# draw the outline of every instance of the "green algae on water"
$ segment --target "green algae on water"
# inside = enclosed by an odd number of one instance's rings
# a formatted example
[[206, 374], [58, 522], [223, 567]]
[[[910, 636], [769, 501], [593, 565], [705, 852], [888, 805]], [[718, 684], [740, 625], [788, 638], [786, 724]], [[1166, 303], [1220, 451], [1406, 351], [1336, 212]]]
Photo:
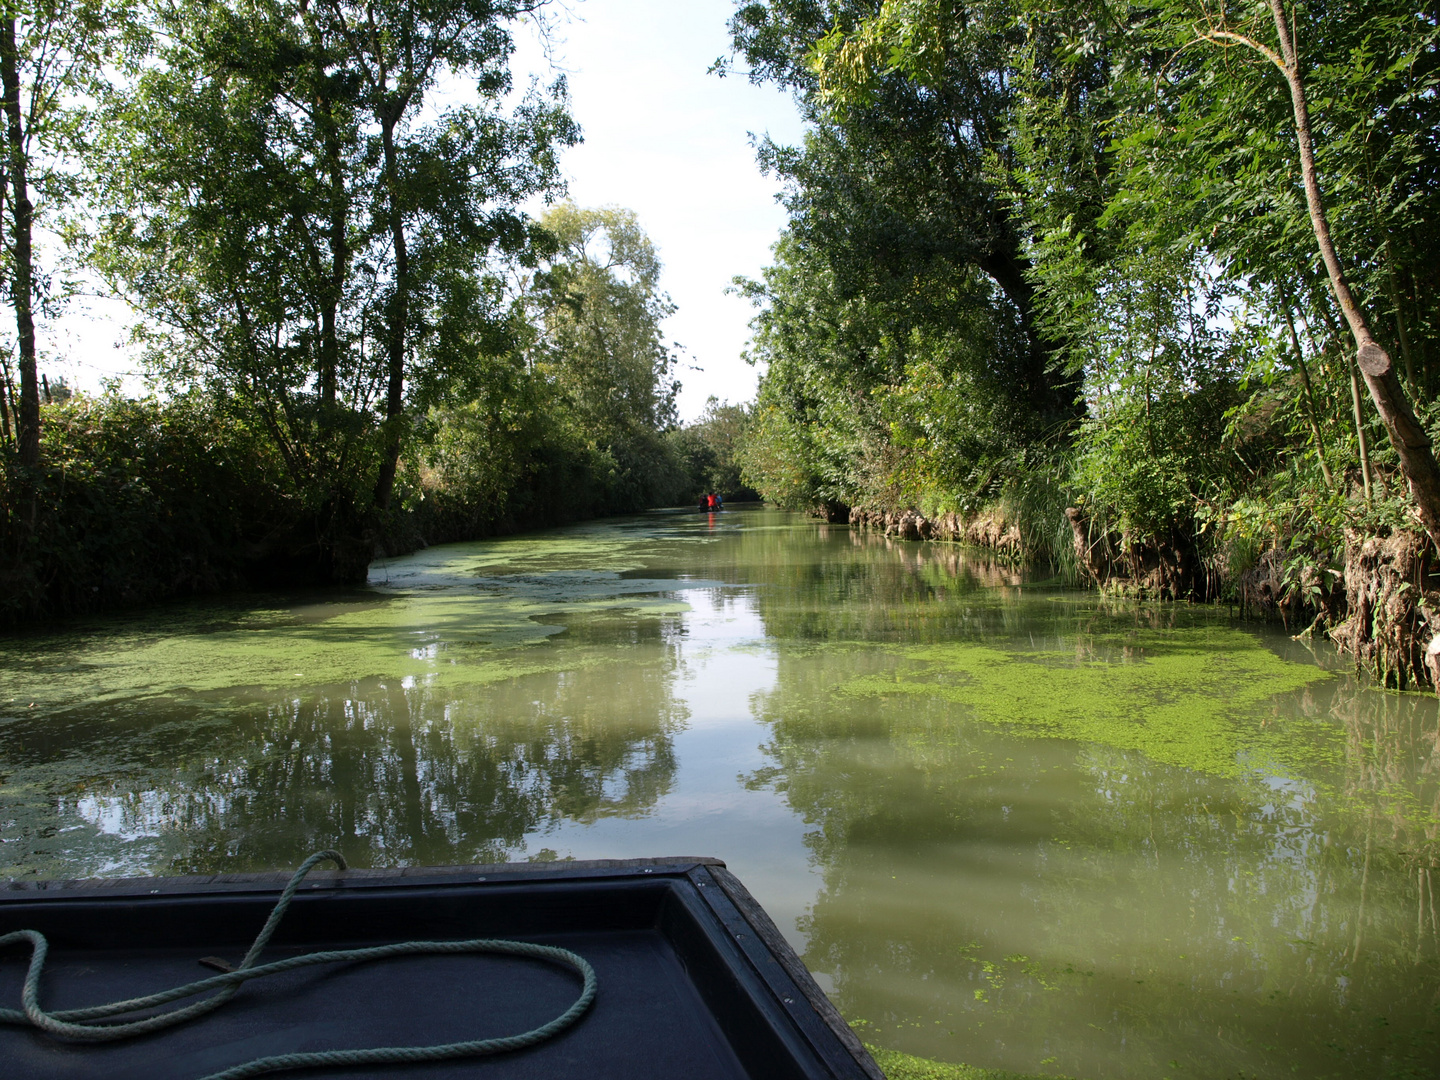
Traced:
[[1075, 651], [1006, 649], [967, 641], [890, 650], [900, 661], [892, 672], [860, 676], [841, 685], [837, 692], [853, 696], [887, 695], [938, 698], [963, 707], [971, 721], [1005, 726], [1014, 735], [1076, 740], [1141, 751], [1156, 761], [1228, 777], [1259, 769], [1285, 773], [1338, 761], [1343, 750], [1340, 732], [1327, 726], [1279, 715], [1256, 720], [1257, 708], [1275, 697], [1332, 677], [1329, 673], [1279, 658], [1242, 629], [1204, 627], [1134, 632], [1124, 637], [1123, 650], [1096, 648], [1108, 642], [1088, 637]]
[[[496, 555], [497, 543], [452, 546], [389, 562], [382, 583], [353, 603], [210, 611], [202, 627], [187, 619], [169, 627], [155, 616], [110, 621], [102, 633], [62, 635], [8, 646], [0, 676], [0, 718], [35, 709], [32, 716], [81, 704], [111, 703], [177, 693], [208, 693], [236, 689], [333, 685], [373, 677], [420, 681], [432, 686], [482, 685], [603, 660], [534, 649], [565, 631], [574, 618], [598, 613], [677, 617], [689, 609], [678, 590], [713, 586], [713, 582], [621, 577], [622, 570], [634, 567], [633, 537], [623, 543], [528, 541]], [[495, 563], [524, 564], [524, 572], [494, 573]], [[592, 560], [613, 565], [600, 570], [570, 564]]]
[[888, 1080], [1065, 1080], [1065, 1078], [1044, 1074], [1024, 1074], [932, 1060], [866, 1044], [868, 1050]]

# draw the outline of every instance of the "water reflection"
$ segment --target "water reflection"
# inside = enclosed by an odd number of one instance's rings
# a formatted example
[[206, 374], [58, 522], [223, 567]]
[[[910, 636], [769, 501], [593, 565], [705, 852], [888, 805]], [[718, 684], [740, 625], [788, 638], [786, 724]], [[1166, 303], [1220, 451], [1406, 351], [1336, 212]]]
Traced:
[[[339, 846], [355, 866], [498, 861], [526, 855], [525, 837], [565, 820], [582, 823], [647, 814], [672, 787], [676, 766], [672, 735], [686, 722], [686, 708], [672, 696], [678, 652], [674, 620], [578, 617], [570, 623], [579, 666], [458, 689], [407, 678], [363, 680], [302, 693], [242, 693], [206, 706], [174, 701], [112, 724], [76, 725], [58, 747], [44, 737], [44, 722], [12, 721], [0, 729], [0, 758], [16, 764], [6, 778], [7, 816], [2, 852], [14, 873], [59, 875], [204, 871], [285, 865], [320, 847]], [[627, 641], [633, 661], [623, 671], [582, 657], [596, 636]]]
[[1440, 924], [1435, 897], [1440, 766], [1435, 699], [1369, 690], [1326, 646], [1235, 624], [1226, 612], [1124, 602], [1073, 593], [950, 545], [905, 543], [774, 513], [655, 515], [498, 542], [441, 548], [376, 567], [372, 591], [234, 605], [187, 605], [49, 637], [0, 643], [0, 874], [62, 876], [291, 866], [314, 847], [339, 846], [356, 865], [470, 862], [552, 855], [586, 858], [696, 852], [728, 858], [874, 1043], [932, 1058], [1077, 1077], [1432, 1076], [1440, 1059]]
[[[983, 722], [986, 709], [1013, 719], [1013, 702], [977, 704], [939, 681], [918, 687], [905, 676], [905, 650], [853, 648], [822, 651], [780, 647], [776, 688], [756, 704], [771, 733], [768, 764], [747, 777], [752, 787], [779, 790], [813, 827], [806, 839], [825, 884], [805, 919], [807, 964], [832, 976], [840, 1008], [880, 1044], [927, 1057], [1078, 1076], [1432, 1076], [1440, 1065], [1440, 953], [1433, 899], [1437, 796], [1436, 708], [1433, 698], [1376, 693], [1348, 678], [1319, 680], [1228, 712], [1187, 701], [1195, 716], [1225, 721], [1268, 752], [1184, 769], [1112, 742], [1063, 738], [1063, 729]], [[1066, 655], [1077, 669], [1100, 663], [1113, 675], [1144, 670], [1211, 613], [1018, 595], [1001, 607], [969, 597], [916, 614], [895, 601], [925, 588], [925, 568], [909, 557], [880, 576], [887, 588], [866, 616], [848, 610], [823, 627], [824, 607], [806, 607], [806, 637], [834, 641], [867, 619], [876, 638], [942, 642], [962, 655], [970, 644], [1017, 657]], [[1128, 703], [1135, 724], [1151, 723], [1166, 703], [1137, 692]], [[783, 595], [761, 594], [767, 625], [794, 625]], [[1298, 753], [1254, 740], [1276, 733]], [[1309, 755], [1315, 738], [1342, 751]], [[894, 692], [846, 693], [855, 684]], [[1065, 710], [1064, 701], [1025, 706]], [[1056, 669], [1050, 685], [1070, 686]]]

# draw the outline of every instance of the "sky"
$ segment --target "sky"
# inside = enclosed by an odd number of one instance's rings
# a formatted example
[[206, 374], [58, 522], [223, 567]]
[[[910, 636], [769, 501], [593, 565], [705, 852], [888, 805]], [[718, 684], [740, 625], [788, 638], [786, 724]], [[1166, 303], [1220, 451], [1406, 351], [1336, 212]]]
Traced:
[[[704, 409], [709, 396], [736, 403], [753, 399], [758, 372], [742, 359], [753, 309], [746, 299], [726, 293], [735, 275], [758, 277], [786, 220], [775, 198], [779, 182], [759, 173], [750, 136], [768, 134], [780, 143], [798, 143], [804, 127], [789, 95], [733, 75], [721, 80], [706, 69], [731, 48], [725, 24], [734, 8], [732, 0], [567, 0], [556, 10], [548, 55], [532, 25], [516, 27], [515, 84], [523, 88], [532, 72], [546, 82], [563, 71], [585, 140], [561, 158], [570, 198], [581, 206], [617, 205], [634, 210], [665, 263], [660, 283], [678, 308], [663, 327], [667, 340], [680, 344], [681, 420], [694, 420]], [[67, 316], [42, 329], [42, 369], [86, 389], [96, 389], [104, 377], [123, 376], [128, 390], [140, 386], [134, 359], [122, 345], [130, 315], [122, 303], [101, 297], [80, 297]]]

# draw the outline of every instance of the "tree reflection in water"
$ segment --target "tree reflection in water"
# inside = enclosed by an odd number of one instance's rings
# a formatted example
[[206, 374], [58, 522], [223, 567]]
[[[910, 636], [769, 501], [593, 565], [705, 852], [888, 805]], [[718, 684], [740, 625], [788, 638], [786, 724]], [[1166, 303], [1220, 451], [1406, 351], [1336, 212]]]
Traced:
[[[498, 542], [433, 550], [385, 568], [397, 594], [219, 619], [193, 605], [186, 625], [61, 635], [0, 649], [0, 873], [43, 877], [291, 866], [312, 848], [337, 844], [359, 865], [472, 862], [533, 856], [546, 842], [580, 857], [701, 850], [731, 858], [772, 912], [802, 911], [797, 940], [871, 1042], [926, 1057], [1082, 1077], [1436, 1076], [1440, 1054], [1440, 950], [1435, 896], [1440, 778], [1435, 699], [1367, 690], [1325, 646], [1234, 623], [1224, 611], [1101, 600], [943, 545], [907, 544], [772, 513], [638, 518]], [[709, 591], [687, 614], [684, 587]]]
[[[1167, 633], [1215, 614], [1121, 603], [1050, 603], [1048, 597], [969, 596], [964, 568], [936, 569], [910, 552], [877, 568], [868, 591], [853, 565], [811, 595], [843, 587], [851, 598], [843, 611], [762, 592], [760, 610], [781, 645], [776, 688], [755, 706], [770, 732], [769, 763], [746, 781], [779, 791], [812, 827], [806, 839], [825, 884], [802, 924], [808, 964], [832, 978], [838, 1004], [876, 1043], [922, 1056], [1016, 1070], [1113, 1077], [1435, 1076], [1440, 1068], [1440, 947], [1433, 894], [1440, 774], [1435, 699], [1376, 692], [1346, 675], [1220, 712], [1243, 736], [1229, 774], [1165, 764], [1131, 748], [984, 721], [985, 709], [941, 692], [964, 682], [934, 677], [934, 694], [906, 683], [906, 653], [866, 644], [896, 641], [976, 642], [1018, 654], [1068, 654], [1076, 665], [1150, 663]], [[1164, 704], [1136, 695], [1136, 723]]]
[[[302, 694], [278, 693], [212, 704], [210, 710], [190, 704], [149, 709], [89, 738], [66, 739], [63, 749], [31, 766], [31, 784], [48, 793], [36, 810], [59, 825], [26, 837], [28, 873], [59, 863], [63, 873], [202, 872], [292, 864], [320, 847], [338, 846], [356, 866], [486, 862], [525, 857], [527, 838], [564, 822], [644, 815], [672, 788], [676, 766], [672, 735], [687, 717], [671, 693], [676, 653], [674, 620], [608, 615], [573, 620], [575, 666], [483, 686], [433, 687], [410, 680], [370, 679]], [[622, 670], [582, 658], [589, 633], [627, 638], [636, 659]], [[28, 738], [12, 724], [3, 734], [12, 749]]]

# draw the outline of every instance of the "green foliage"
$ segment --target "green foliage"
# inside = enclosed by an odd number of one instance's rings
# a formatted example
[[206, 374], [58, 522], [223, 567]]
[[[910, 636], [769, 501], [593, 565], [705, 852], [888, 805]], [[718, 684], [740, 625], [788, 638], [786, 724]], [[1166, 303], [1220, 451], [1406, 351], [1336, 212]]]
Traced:
[[[426, 411], [455, 380], [473, 386], [490, 359], [517, 347], [517, 328], [501, 278], [509, 264], [534, 260], [545, 235], [516, 208], [525, 198], [547, 195], [557, 183], [557, 149], [578, 139], [560, 83], [506, 111], [510, 41], [507, 23], [524, 5], [459, 0], [426, 6], [382, 4], [357, 9], [340, 0], [311, 4], [264, 0], [238, 7], [181, 4], [152, 12], [161, 48], [108, 97], [91, 160], [101, 229], [86, 241], [91, 262], [146, 318], [141, 331], [153, 367], [177, 388], [201, 384], [231, 398], [270, 439], [293, 484], [320, 505], [335, 506], [339, 545], [389, 500], [396, 466]], [[473, 80], [476, 102], [424, 116], [429, 91], [445, 77]], [[376, 32], [352, 34], [357, 18]]]
[[675, 425], [674, 357], [663, 341], [660, 324], [675, 308], [657, 288], [661, 262], [633, 212], [615, 207], [584, 209], [566, 202], [549, 210], [540, 221], [553, 237], [558, 250], [542, 261], [521, 300], [536, 328], [528, 361], [556, 396], [555, 420], [566, 427], [566, 437], [588, 450], [601, 465], [591, 496], [612, 513], [677, 502], [688, 482], [664, 433]]
[[23, 0], [6, 4], [0, 16], [0, 107], [3, 116], [3, 169], [0, 173], [0, 273], [12, 312], [20, 386], [5, 386], [6, 404], [0, 408], [0, 433], [9, 442], [12, 411], [20, 462], [33, 469], [39, 462], [41, 381], [37, 378], [36, 316], [54, 313], [76, 286], [57, 267], [34, 255], [35, 225], [54, 225], [56, 211], [75, 197], [80, 182], [68, 167], [70, 154], [85, 146], [84, 100], [102, 87], [105, 69], [133, 51], [143, 39], [126, 0]]
[[1176, 383], [1172, 367], [1162, 366], [1134, 373], [1121, 380], [1112, 397], [1097, 408], [1098, 415], [1086, 425], [1077, 446], [1075, 484], [1091, 504], [1108, 517], [1115, 530], [1133, 537], [1169, 539], [1193, 530], [1195, 508], [1203, 502], [1222, 502], [1234, 497], [1232, 449], [1214, 435], [1224, 430], [1227, 411], [1237, 403], [1237, 383], [1223, 380], [1223, 372], [1214, 372], [1205, 384]]
[[[1263, 56], [1231, 39], [1198, 42], [1196, 34], [1228, 31], [1273, 44], [1269, 9], [1254, 7], [1208, 17], [1201, 5], [1186, 2], [1135, 8], [1130, 42], [1134, 62], [1122, 91], [1132, 104], [1118, 144], [1131, 202], [1162, 191], [1169, 202], [1171, 229], [1186, 228], [1228, 272], [1286, 292], [1308, 314], [1323, 322], [1333, 317], [1301, 191], [1290, 101], [1281, 77]], [[1316, 156], [1337, 247], [1362, 304], [1379, 322], [1377, 333], [1402, 346], [1399, 321], [1407, 322], [1405, 352], [1414, 353], [1434, 322], [1433, 261], [1422, 255], [1437, 243], [1434, 189], [1428, 178], [1434, 162], [1433, 132], [1437, 121], [1437, 27], [1407, 2], [1294, 4], [1289, 7], [1304, 67]], [[1422, 367], [1413, 378], [1425, 398], [1433, 391]], [[1149, 116], [1133, 107], [1148, 103]]]
[[799, 229], [791, 229], [776, 247], [777, 262], [760, 282], [740, 282], [740, 289], [758, 305], [750, 360], [765, 364], [755, 419], [742, 455], [746, 481], [773, 501], [794, 507], [912, 502], [934, 510], [972, 508], [996, 493], [1008, 464], [1044, 439], [1045, 416], [1017, 394], [1016, 366], [1029, 363], [1024, 328], [993, 286], [971, 268], [941, 260], [899, 285], [850, 293], [830, 253]]
[[[1367, 404], [1361, 410], [1379, 493], [1363, 499], [1347, 337], [1321, 267], [1300, 178], [1292, 106], [1285, 82], [1258, 50], [1276, 36], [1269, 8], [1217, 9], [1185, 0], [1043, 7], [1021, 0], [770, 0], [740, 5], [730, 29], [755, 78], [779, 82], [798, 94], [814, 126], [803, 147], [761, 146], [761, 163], [786, 181], [790, 226], [763, 281], [746, 287], [760, 305], [753, 356], [767, 365], [745, 458], [753, 481], [767, 496], [797, 507], [831, 501], [969, 513], [997, 502], [1022, 511], [1027, 542], [1064, 564], [1070, 547], [1058, 510], [1079, 502], [1099, 538], [1250, 564], [1263, 546], [1280, 546], [1297, 581], [1304, 566], [1331, 566], [1345, 526], [1384, 529], [1407, 522], [1391, 451]], [[1288, 5], [1304, 68], [1318, 168], [1337, 245], [1371, 323], [1403, 361], [1404, 380], [1423, 417], [1433, 414], [1440, 288], [1433, 281], [1435, 141], [1440, 29], [1399, 0], [1372, 5], [1341, 1]], [[1078, 388], [1084, 416], [1061, 406]]]
[[1045, 456], [1036, 455], [1007, 477], [998, 497], [999, 508], [1006, 520], [1014, 523], [1019, 530], [1024, 551], [1038, 562], [1054, 568], [1061, 579], [1074, 585], [1083, 584], [1083, 571], [1077, 561], [1071, 528], [1064, 511], [1076, 501], [1073, 477], [1073, 463], [1068, 452], [1056, 450]]
[[601, 478], [607, 474], [606, 461], [577, 439], [572, 429], [559, 421], [561, 410], [554, 390], [513, 356], [492, 361], [478, 388], [431, 408], [417, 477], [419, 499], [410, 502], [427, 542], [472, 538], [606, 512]]
[[757, 499], [759, 494], [744, 482], [739, 452], [748, 436], [754, 412], [747, 406], [722, 403], [712, 396], [707, 401], [706, 410], [697, 421], [671, 431], [667, 434], [689, 483], [683, 498], [692, 501], [710, 492], [715, 492], [732, 501]]
[[1013, 104], [1006, 71], [1018, 40], [1001, 6], [976, 5], [968, 21], [918, 36], [900, 26], [909, 5], [777, 1], [742, 6], [731, 26], [755, 74], [792, 86], [815, 124], [802, 148], [761, 147], [761, 164], [786, 180], [791, 221], [763, 281], [741, 284], [758, 306], [751, 360], [765, 364], [756, 418], [743, 455], [748, 480], [768, 498], [793, 506], [833, 505], [914, 506], [928, 513], [972, 512], [993, 502], [1072, 433], [1079, 411], [1075, 374], [1063, 367], [1064, 342], [1039, 321], [1024, 234], [1007, 190], [1008, 116]]
[[111, 392], [96, 398], [77, 395], [43, 408], [42, 466], [25, 470], [8, 454], [0, 475], [0, 624], [43, 615], [68, 614], [242, 585], [266, 557], [261, 545], [295, 524], [296, 502], [287, 498], [283, 466], [266, 441], [220, 399], [198, 392], [163, 402], [157, 399], [130, 400]]
[[148, 603], [171, 596], [334, 579], [338, 557], [364, 569], [378, 546], [392, 553], [424, 544], [513, 532], [633, 508], [638, 472], [649, 470], [650, 493], [683, 483], [682, 467], [669, 439], [653, 433], [654, 458], [622, 461], [584, 437], [561, 390], [516, 354], [489, 359], [426, 413], [399, 476], [396, 503], [361, 536], [340, 547], [333, 516], [344, 510], [322, 500], [326, 490], [297, 480], [244, 399], [201, 389], [167, 398], [128, 399], [113, 391], [97, 397], [73, 394], [44, 408], [42, 465], [29, 470], [7, 449], [0, 476], [0, 624]]
[[660, 324], [675, 308], [658, 290], [659, 258], [632, 211], [611, 207], [585, 210], [566, 202], [549, 210], [540, 221], [558, 243], [558, 252], [546, 260], [527, 297], [541, 328], [533, 358], [569, 402], [577, 424], [617, 443], [640, 431], [673, 427], [676, 384], [671, 377], [674, 361], [661, 336]]

